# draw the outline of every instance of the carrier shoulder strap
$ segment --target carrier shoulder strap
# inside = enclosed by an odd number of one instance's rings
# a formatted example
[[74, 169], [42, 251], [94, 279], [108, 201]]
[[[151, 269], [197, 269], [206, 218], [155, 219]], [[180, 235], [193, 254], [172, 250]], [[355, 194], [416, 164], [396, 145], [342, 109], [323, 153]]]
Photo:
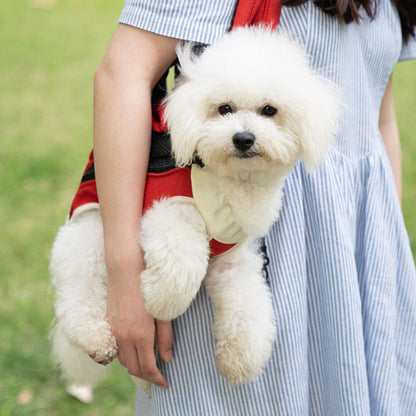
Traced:
[[240, 0], [237, 5], [232, 27], [233, 28], [249, 25], [258, 25], [260, 24], [270, 26], [273, 30], [277, 27], [279, 22], [281, 9], [281, 0]]

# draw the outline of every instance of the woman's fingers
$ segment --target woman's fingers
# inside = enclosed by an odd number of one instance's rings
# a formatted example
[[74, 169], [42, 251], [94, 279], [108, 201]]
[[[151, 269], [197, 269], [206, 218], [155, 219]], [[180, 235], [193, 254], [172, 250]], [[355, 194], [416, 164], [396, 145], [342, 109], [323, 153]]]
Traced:
[[140, 371], [138, 377], [148, 381], [164, 389], [168, 389], [168, 384], [166, 380], [158, 368], [156, 364], [156, 360], [154, 350], [154, 342], [153, 344], [144, 346], [144, 345], [139, 346], [136, 356], [138, 356], [140, 367]]
[[[119, 360], [122, 365], [127, 368], [130, 375], [146, 380], [164, 389], [167, 389], [168, 385], [166, 380], [158, 368], [156, 363], [156, 359], [154, 349], [154, 338], [155, 328], [152, 332], [148, 327], [146, 331], [137, 331], [131, 339], [125, 339], [119, 343]], [[167, 334], [161, 337], [167, 339]], [[168, 332], [165, 328], [164, 332]]]
[[157, 321], [146, 311], [143, 299], [140, 292], [136, 273], [120, 271], [117, 275], [124, 278], [108, 279], [107, 316], [119, 349], [119, 361], [126, 368], [131, 375], [148, 381], [162, 388], [167, 389], [167, 382], [158, 368], [156, 363], [155, 350], [155, 335], [157, 331], [158, 344], [162, 360], [169, 361], [171, 357], [172, 341], [172, 332], [170, 322]]

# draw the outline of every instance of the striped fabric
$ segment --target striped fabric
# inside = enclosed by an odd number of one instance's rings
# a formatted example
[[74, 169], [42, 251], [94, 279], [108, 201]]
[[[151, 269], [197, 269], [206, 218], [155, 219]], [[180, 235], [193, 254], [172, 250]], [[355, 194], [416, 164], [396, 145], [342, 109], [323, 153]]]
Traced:
[[235, 0], [218, 0], [214, 1], [198, 0], [187, 1], [177, 0], [126, 0], [125, 6], [122, 11], [118, 22], [137, 27], [167, 36], [186, 40], [190, 40], [206, 44], [211, 44], [228, 29], [235, 10]]
[[[337, 83], [343, 97], [344, 107], [338, 136], [320, 170], [311, 174], [306, 173], [302, 163], [298, 164], [287, 179], [282, 214], [266, 239], [271, 260], [269, 269], [278, 333], [273, 354], [265, 373], [253, 383], [233, 388], [218, 374], [214, 362], [214, 341], [211, 329], [213, 316], [207, 293], [202, 289], [188, 311], [174, 322], [174, 360], [170, 363], [159, 363], [170, 385], [166, 392], [154, 386], [150, 402], [142, 392], [138, 392], [136, 416], [256, 416], [277, 415], [358, 416], [363, 415], [416, 416], [416, 270], [396, 193], [392, 173], [378, 129], [378, 112], [385, 87], [396, 61], [416, 57], [416, 41], [402, 48], [399, 17], [389, 0], [380, 0], [375, 21], [364, 19], [360, 25], [346, 25], [325, 15], [310, 2], [295, 8], [282, 8], [281, 29], [289, 32], [306, 45], [313, 67]], [[194, 7], [224, 7], [228, 11], [214, 12], [213, 17], [226, 16], [219, 26], [211, 26], [211, 33], [206, 33], [205, 18], [200, 17], [192, 23], [175, 9], [176, 1], [143, 1], [141, 7], [129, 0], [120, 20], [172, 36], [206, 42], [229, 24], [232, 2], [188, 0], [182, 2], [185, 16]], [[168, 8], [173, 17], [167, 19]]]

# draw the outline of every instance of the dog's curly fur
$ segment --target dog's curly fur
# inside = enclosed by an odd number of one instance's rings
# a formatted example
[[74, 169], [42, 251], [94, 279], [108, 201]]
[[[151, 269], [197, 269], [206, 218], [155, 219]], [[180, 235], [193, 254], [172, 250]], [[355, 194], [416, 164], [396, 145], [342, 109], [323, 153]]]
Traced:
[[[203, 163], [206, 176], [215, 187], [215, 193], [228, 207], [244, 236], [237, 246], [225, 254], [209, 259], [209, 234], [205, 220], [194, 203], [174, 198], [159, 201], [144, 215], [139, 239], [145, 253], [146, 270], [141, 274], [141, 289], [147, 310], [160, 319], [173, 319], [185, 312], [203, 283], [212, 301], [215, 319], [213, 330], [216, 341], [216, 361], [219, 371], [232, 385], [251, 381], [263, 371], [271, 353], [276, 331], [271, 294], [262, 274], [263, 261], [259, 249], [259, 240], [278, 217], [281, 204], [284, 181], [291, 168], [302, 158], [308, 170], [317, 167], [323, 158], [336, 126], [337, 102], [333, 87], [309, 68], [307, 56], [298, 45], [283, 34], [277, 34], [266, 28], [242, 28], [228, 34], [197, 57], [192, 54], [192, 45], [186, 44], [177, 51], [182, 70], [177, 86], [167, 99], [165, 113], [171, 136], [173, 153], [179, 166], [190, 165], [196, 153]], [[95, 381], [103, 369], [87, 356], [106, 364], [117, 355], [117, 346], [106, 319], [106, 273], [103, 251], [103, 234], [99, 209], [95, 208], [74, 217], [59, 232], [52, 251], [51, 270], [56, 291], [56, 326], [54, 338], [54, 350], [65, 376], [74, 382]]]

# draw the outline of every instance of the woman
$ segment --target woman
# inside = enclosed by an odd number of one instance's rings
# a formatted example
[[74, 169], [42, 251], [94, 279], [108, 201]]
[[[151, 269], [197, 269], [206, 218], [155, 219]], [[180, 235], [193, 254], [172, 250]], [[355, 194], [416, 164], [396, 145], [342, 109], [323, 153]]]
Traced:
[[[137, 277], [144, 266], [137, 240], [149, 149], [151, 122], [150, 96], [152, 88], [175, 58], [175, 46], [179, 39], [211, 43], [231, 25], [235, 0], [211, 1], [193, 0], [164, 2], [127, 0], [118, 28], [95, 77], [95, 126], [94, 141], [97, 183], [104, 225], [108, 286], [108, 316], [119, 346], [119, 360], [131, 373], [154, 383], [151, 403], [139, 392], [137, 415], [307, 415], [400, 415], [416, 415], [416, 273], [400, 208], [400, 150], [391, 90], [391, 73], [398, 60], [416, 58], [416, 41], [412, 35], [416, 19], [415, 7], [410, 2], [397, 0], [397, 6], [389, 0], [336, 2], [289, 1], [282, 11], [280, 27], [292, 34], [305, 45], [314, 67], [339, 85], [345, 105], [337, 138], [319, 172], [307, 175], [301, 163], [297, 165], [287, 180], [281, 217], [267, 238], [270, 284], [274, 299], [278, 336], [272, 358], [263, 376], [251, 384], [231, 388], [214, 368], [214, 341], [210, 329], [212, 314], [207, 294], [202, 290], [187, 312], [173, 323], [173, 336], [170, 322], [156, 322], [144, 309]], [[158, 336], [158, 362], [153, 350], [155, 329]]]

